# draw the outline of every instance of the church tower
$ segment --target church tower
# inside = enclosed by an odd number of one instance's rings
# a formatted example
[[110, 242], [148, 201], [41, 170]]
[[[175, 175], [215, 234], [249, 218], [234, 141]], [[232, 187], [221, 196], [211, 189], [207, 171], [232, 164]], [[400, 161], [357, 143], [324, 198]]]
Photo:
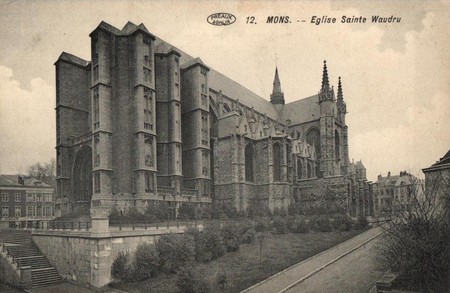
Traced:
[[320, 142], [321, 146], [320, 169], [320, 174], [316, 174], [320, 177], [332, 176], [339, 174], [335, 169], [334, 165], [335, 157], [334, 151], [335, 145], [335, 132], [334, 113], [335, 109], [334, 96], [334, 90], [331, 86], [330, 88], [326, 62], [324, 61], [322, 81], [322, 85], [318, 94], [319, 98], [320, 116]]
[[278, 69], [276, 68], [274, 80], [273, 85], [273, 90], [271, 95], [270, 96], [270, 102], [276, 106], [279, 111], [281, 107], [281, 106], [278, 105], [285, 105], [284, 94], [281, 89], [281, 85], [278, 73]]

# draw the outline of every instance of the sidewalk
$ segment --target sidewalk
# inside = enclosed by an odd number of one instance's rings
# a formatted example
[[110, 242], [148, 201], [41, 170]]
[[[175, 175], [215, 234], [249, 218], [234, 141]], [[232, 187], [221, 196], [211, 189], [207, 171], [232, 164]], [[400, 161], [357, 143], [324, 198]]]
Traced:
[[241, 292], [242, 293], [267, 293], [284, 292], [291, 285], [301, 279], [307, 278], [315, 272], [324, 268], [331, 262], [354, 249], [372, 238], [382, 233], [382, 227], [375, 227], [352, 238], [338, 245], [318, 254], [291, 267]]

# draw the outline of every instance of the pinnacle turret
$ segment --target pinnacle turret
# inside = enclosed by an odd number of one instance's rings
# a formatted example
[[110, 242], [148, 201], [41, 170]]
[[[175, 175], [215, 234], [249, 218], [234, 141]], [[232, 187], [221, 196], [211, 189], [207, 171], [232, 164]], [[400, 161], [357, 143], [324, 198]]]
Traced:
[[343, 101], [343, 94], [342, 90], [341, 77], [339, 76], [338, 80], [338, 84], [337, 99], [339, 101]]
[[322, 90], [328, 90], [330, 86], [329, 85], [329, 81], [327, 69], [326, 60], [324, 60], [323, 72], [322, 81]]
[[334, 91], [332, 87], [330, 87], [330, 86], [327, 67], [326, 62], [326, 60], [324, 60], [323, 71], [322, 80], [322, 84], [321, 88], [319, 92], [319, 102], [328, 101], [333, 101], [334, 99]]

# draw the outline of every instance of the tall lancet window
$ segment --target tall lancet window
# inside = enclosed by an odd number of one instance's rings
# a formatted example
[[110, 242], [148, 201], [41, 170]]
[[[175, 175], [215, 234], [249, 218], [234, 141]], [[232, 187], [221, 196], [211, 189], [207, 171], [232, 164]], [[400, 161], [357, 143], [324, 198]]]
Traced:
[[153, 128], [153, 102], [152, 95], [150, 89], [145, 88], [144, 91], [144, 128], [147, 129], [152, 130]]
[[245, 180], [248, 182], [254, 182], [254, 156], [253, 147], [251, 144], [247, 144], [245, 148]]
[[282, 158], [281, 151], [282, 149], [278, 143], [275, 143], [273, 146], [273, 180], [276, 181], [280, 181], [281, 179], [281, 164]]
[[154, 165], [153, 146], [153, 140], [151, 136], [147, 135], [145, 137], [145, 165], [149, 167], [153, 167]]
[[335, 130], [335, 158], [336, 160], [340, 160], [340, 139], [339, 134], [337, 130]]
[[297, 163], [297, 177], [298, 179], [302, 179], [303, 177], [303, 164], [300, 158], [299, 160], [298, 158]]

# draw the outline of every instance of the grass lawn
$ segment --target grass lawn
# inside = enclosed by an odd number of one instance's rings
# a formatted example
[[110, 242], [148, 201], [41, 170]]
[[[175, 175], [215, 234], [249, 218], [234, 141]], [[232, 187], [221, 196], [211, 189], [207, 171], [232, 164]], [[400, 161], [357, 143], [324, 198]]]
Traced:
[[[233, 293], [238, 292], [292, 265], [308, 258], [320, 252], [336, 245], [362, 232], [364, 230], [354, 230], [346, 232], [328, 232], [324, 233], [320, 232], [312, 232], [304, 234], [295, 234], [291, 233], [280, 235], [276, 235], [266, 231], [262, 247], [262, 265], [259, 264], [259, 243], [257, 239], [251, 244], [242, 244], [237, 252], [228, 253], [223, 256], [208, 263], [196, 263], [197, 267], [202, 274], [209, 282], [211, 286], [211, 292], [216, 292]], [[141, 282], [119, 284], [117, 288], [130, 292], [157, 292], [178, 293], [179, 291], [175, 283], [176, 279], [176, 274], [159, 274], [156, 278], [152, 278]], [[216, 283], [216, 276], [218, 272], [225, 272], [228, 282], [223, 290]]]

